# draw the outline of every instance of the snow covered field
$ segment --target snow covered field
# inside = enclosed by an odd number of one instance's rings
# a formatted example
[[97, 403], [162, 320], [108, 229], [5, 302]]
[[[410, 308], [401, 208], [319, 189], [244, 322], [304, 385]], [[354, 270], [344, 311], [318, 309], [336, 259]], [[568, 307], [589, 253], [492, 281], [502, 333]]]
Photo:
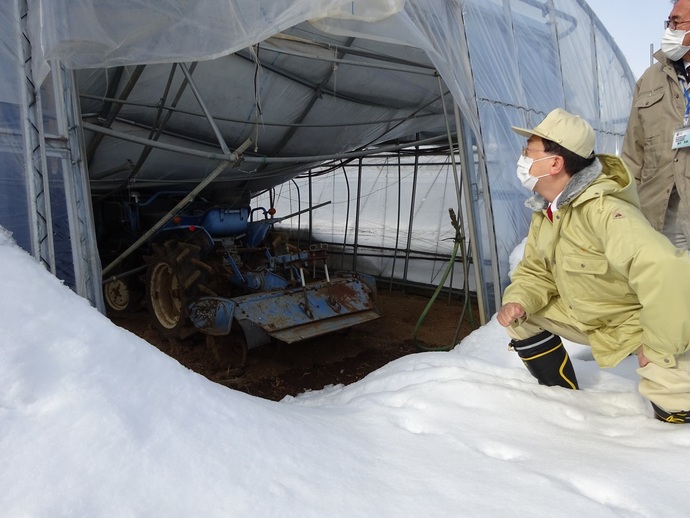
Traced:
[[14, 244], [8, 232], [0, 227], [0, 262], [3, 272], [0, 302], [0, 508], [2, 517], [373, 517], [685, 517], [690, 466], [690, 428], [654, 421], [649, 404], [637, 393], [636, 359], [631, 357], [612, 370], [599, 370], [587, 348], [568, 343], [582, 391], [539, 386], [508, 348], [505, 332], [494, 320], [471, 334], [451, 352], [419, 353], [394, 361], [351, 386], [332, 386], [272, 403], [213, 383], [186, 368], [136, 336], [112, 324]]

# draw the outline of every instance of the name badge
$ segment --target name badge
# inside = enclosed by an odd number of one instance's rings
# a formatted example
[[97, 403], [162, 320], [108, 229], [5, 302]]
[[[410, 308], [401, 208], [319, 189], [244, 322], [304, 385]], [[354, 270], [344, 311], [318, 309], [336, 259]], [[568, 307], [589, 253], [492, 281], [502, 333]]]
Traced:
[[684, 127], [676, 130], [673, 137], [672, 149], [678, 149], [688, 147], [690, 146], [690, 127]]

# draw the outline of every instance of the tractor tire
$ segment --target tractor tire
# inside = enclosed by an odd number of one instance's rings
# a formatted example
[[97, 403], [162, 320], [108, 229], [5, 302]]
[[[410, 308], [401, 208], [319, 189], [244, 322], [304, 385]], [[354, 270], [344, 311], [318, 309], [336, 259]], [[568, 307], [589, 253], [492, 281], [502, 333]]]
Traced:
[[[112, 278], [104, 282], [102, 287], [104, 300], [108, 314], [122, 315], [140, 310], [145, 293], [145, 288], [140, 270], [143, 265], [141, 254], [138, 250], [128, 256], [114, 269]], [[103, 244], [105, 264], [109, 264], [134, 242], [127, 237], [117, 234]]]
[[210, 267], [203, 267], [204, 263], [201, 258], [201, 249], [198, 245], [170, 240], [160, 244], [152, 244], [153, 254], [145, 258], [148, 264], [146, 278], [146, 291], [148, 307], [154, 324], [164, 337], [174, 339], [186, 339], [198, 331], [188, 318], [188, 306], [204, 291], [204, 283], [209, 274]]
[[103, 294], [105, 303], [106, 303], [108, 312], [118, 315], [126, 314], [135, 311], [141, 307], [141, 302], [143, 298], [143, 287], [138, 279], [127, 277], [121, 278], [106, 282], [103, 286]]

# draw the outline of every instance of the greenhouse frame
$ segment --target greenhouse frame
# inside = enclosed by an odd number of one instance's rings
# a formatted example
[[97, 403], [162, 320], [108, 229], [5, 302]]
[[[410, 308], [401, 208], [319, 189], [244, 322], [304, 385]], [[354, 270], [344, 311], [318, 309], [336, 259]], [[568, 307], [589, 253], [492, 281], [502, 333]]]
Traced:
[[160, 191], [197, 192], [227, 206], [254, 205], [271, 208], [277, 217], [300, 213], [279, 223], [300, 238], [327, 243], [344, 264], [394, 283], [472, 291], [477, 297], [482, 324], [496, 311], [509, 280], [509, 255], [526, 235], [531, 213], [523, 205], [526, 194], [515, 177], [515, 164], [525, 141], [510, 130], [510, 126], [532, 127], [557, 106], [577, 114], [591, 123], [597, 134], [597, 153], [620, 154], [635, 81], [627, 62], [601, 22], [584, 0], [201, 0], [195, 2], [123, 0], [10, 0], [2, 24], [0, 98], [3, 166], [0, 176], [0, 223], [16, 242], [74, 290], [103, 312], [102, 281], [122, 257], [103, 259], [98, 215], [103, 201], [118, 196], [133, 198]]

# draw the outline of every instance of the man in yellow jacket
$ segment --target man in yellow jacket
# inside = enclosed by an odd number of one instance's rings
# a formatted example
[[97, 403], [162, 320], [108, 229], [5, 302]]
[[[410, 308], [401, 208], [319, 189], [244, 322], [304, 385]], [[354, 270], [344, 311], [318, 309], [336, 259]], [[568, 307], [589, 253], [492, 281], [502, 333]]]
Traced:
[[535, 129], [511, 128], [529, 140], [518, 162], [517, 174], [522, 184], [535, 193], [525, 202], [533, 214], [523, 258], [514, 271], [497, 316], [499, 323], [507, 328], [512, 347], [541, 384], [578, 389], [575, 372], [560, 337], [591, 346], [594, 358], [601, 367], [611, 367], [635, 352], [639, 358], [640, 393], [651, 401], [657, 418], [669, 422], [690, 422], [690, 256], [654, 229], [640, 211], [635, 182], [624, 163], [614, 155], [594, 155], [595, 132], [586, 121], [561, 109], [555, 109]]

